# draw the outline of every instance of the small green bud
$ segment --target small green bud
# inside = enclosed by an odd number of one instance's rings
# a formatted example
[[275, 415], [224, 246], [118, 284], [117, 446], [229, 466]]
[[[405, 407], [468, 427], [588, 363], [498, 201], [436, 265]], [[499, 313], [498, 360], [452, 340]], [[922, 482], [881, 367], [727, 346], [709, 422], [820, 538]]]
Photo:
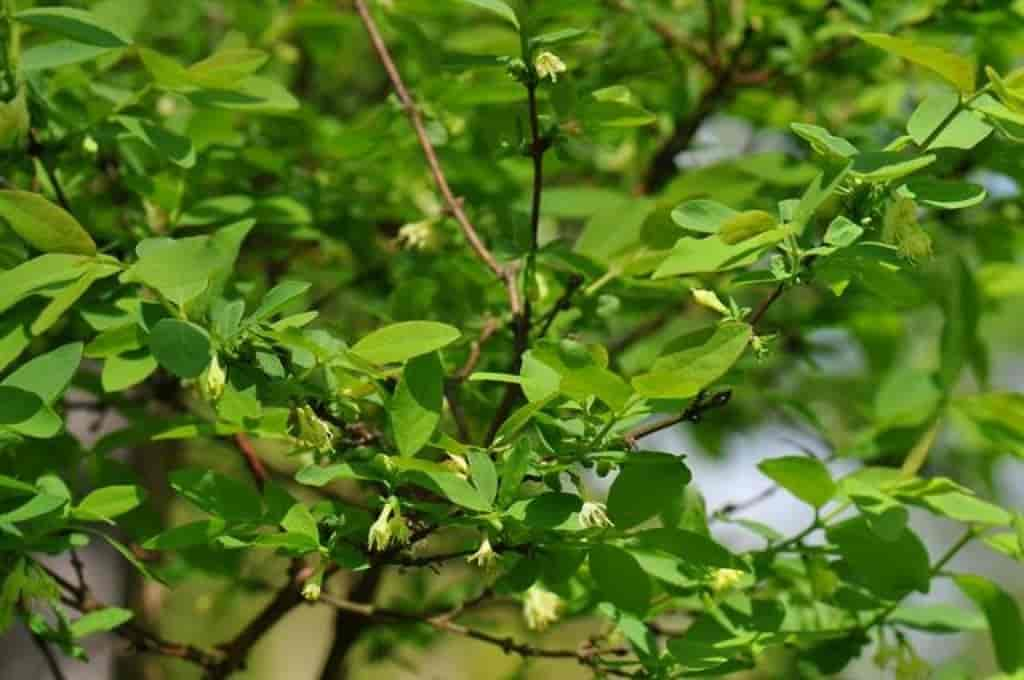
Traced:
[[724, 316], [728, 316], [730, 312], [723, 302], [718, 297], [716, 293], [710, 290], [700, 289], [693, 289], [691, 292], [696, 303], [704, 307], [720, 313]]
[[215, 402], [222, 396], [226, 385], [226, 374], [215, 354], [210, 364], [200, 377], [199, 382], [199, 388], [201, 396], [208, 402]]

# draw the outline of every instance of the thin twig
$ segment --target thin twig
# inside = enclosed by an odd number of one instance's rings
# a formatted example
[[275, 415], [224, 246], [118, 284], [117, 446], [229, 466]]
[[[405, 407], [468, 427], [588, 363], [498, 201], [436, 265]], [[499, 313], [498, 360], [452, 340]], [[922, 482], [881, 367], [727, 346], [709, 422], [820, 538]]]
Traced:
[[52, 677], [56, 680], [68, 680], [62, 669], [53, 650], [45, 639], [35, 633], [26, 623], [26, 627], [33, 642], [39, 650], [44, 659]]
[[236, 433], [233, 437], [234, 444], [242, 455], [248, 469], [254, 481], [261, 492], [263, 491], [270, 477], [251, 440], [245, 433]]
[[769, 296], [764, 299], [759, 305], [756, 310], [750, 318], [748, 323], [755, 328], [759, 324], [769, 309], [782, 295], [785, 289], [785, 283], [780, 283], [772, 292]]
[[420, 112], [406, 86], [375, 21], [364, 0], [354, 0], [354, 4], [379, 60], [384, 68], [399, 100], [412, 125], [434, 180], [443, 198], [447, 208], [455, 219], [474, 252], [497, 277], [505, 283], [513, 313], [520, 314], [522, 310], [513, 270], [501, 264], [486, 246], [475, 227], [466, 214], [461, 203], [454, 194], [448, 182], [433, 145], [430, 140]]
[[584, 283], [583, 277], [579, 275], [574, 275], [570, 277], [562, 294], [552, 307], [539, 322], [541, 327], [538, 333], [538, 338], [544, 338], [560, 312], [569, 309], [572, 305], [572, 299], [575, 294]]
[[709, 396], [705, 391], [700, 392], [681, 413], [652, 423], [635, 428], [624, 435], [623, 439], [631, 449], [635, 449], [639, 440], [650, 435], [687, 421], [692, 422], [699, 422], [706, 412], [726, 405], [731, 398], [731, 391], [726, 390]]

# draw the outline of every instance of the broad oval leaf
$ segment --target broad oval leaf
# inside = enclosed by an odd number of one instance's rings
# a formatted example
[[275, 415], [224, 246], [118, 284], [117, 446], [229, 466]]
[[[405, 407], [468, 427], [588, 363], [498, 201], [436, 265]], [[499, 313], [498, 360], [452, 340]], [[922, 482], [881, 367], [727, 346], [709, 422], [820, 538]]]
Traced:
[[632, 383], [637, 392], [649, 398], [678, 399], [691, 398], [724, 375], [743, 354], [752, 335], [752, 328], [746, 323], [727, 323], [716, 327], [709, 337], [706, 330], [687, 336], [686, 340], [694, 345], [659, 358], [649, 372], [636, 376]]
[[17, 20], [25, 24], [60, 35], [76, 42], [106, 48], [126, 47], [132, 44], [132, 40], [120, 27], [103, 20], [94, 13], [84, 10], [66, 7], [40, 7], [20, 11], [14, 16]]
[[193, 323], [176, 319], [166, 318], [157, 323], [150, 334], [149, 345], [153, 355], [161, 365], [179, 378], [188, 379], [198, 377], [209, 364], [212, 356], [212, 351], [210, 338], [206, 331]]
[[758, 466], [761, 472], [801, 500], [817, 508], [824, 506], [835, 494], [837, 487], [825, 465], [816, 459], [804, 456], [790, 456], [763, 460]]
[[644, 614], [649, 606], [652, 591], [650, 578], [633, 555], [621, 548], [609, 545], [598, 545], [590, 550], [588, 558], [591, 573], [596, 583], [601, 599], [610, 602], [620, 609], [636, 614]]
[[375, 364], [400, 363], [408, 359], [440, 349], [457, 340], [462, 335], [456, 327], [441, 323], [426, 321], [410, 321], [393, 324], [379, 329], [364, 337], [351, 347], [351, 352], [360, 358]]
[[880, 33], [861, 33], [860, 38], [866, 42], [934, 72], [955, 86], [962, 94], [972, 94], [975, 89], [975, 67], [973, 62], [959, 55], [940, 48], [920, 44], [909, 40]]

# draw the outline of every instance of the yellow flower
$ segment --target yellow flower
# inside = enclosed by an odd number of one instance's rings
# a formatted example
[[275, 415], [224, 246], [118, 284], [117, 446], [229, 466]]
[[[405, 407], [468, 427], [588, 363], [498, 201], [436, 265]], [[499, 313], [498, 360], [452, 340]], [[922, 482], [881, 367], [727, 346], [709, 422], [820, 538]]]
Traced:
[[727, 592], [733, 589], [740, 581], [744, 575], [743, 571], [729, 568], [721, 568], [715, 570], [712, 576], [711, 584], [711, 588], [714, 593], [718, 594]]
[[564, 62], [556, 55], [549, 51], [542, 51], [535, 59], [534, 65], [538, 76], [541, 80], [549, 76], [553, 83], [557, 81], [557, 74], [566, 72], [567, 68]]
[[702, 306], [717, 312], [723, 315], [729, 315], [729, 310], [713, 291], [702, 289], [692, 289], [692, 294], [696, 303]]

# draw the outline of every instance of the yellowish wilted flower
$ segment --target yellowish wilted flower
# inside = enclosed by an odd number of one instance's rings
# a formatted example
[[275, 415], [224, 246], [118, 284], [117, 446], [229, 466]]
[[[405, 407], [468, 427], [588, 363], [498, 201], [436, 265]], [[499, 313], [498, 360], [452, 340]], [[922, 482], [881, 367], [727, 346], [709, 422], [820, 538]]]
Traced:
[[561, 598], [555, 594], [535, 584], [526, 591], [523, 603], [523, 615], [528, 627], [532, 630], [542, 631], [558, 620], [563, 604]]
[[543, 51], [535, 57], [534, 65], [539, 79], [550, 78], [553, 82], [557, 82], [557, 74], [566, 72], [567, 68], [564, 62], [556, 55], [549, 51]]

